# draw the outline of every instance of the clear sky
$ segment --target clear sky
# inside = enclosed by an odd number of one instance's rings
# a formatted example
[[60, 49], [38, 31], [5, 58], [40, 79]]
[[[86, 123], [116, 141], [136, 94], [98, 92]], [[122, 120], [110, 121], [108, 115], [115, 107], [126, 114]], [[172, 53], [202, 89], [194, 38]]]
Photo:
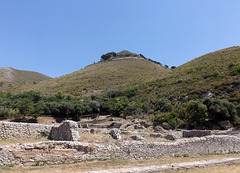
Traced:
[[128, 50], [135, 53], [141, 53], [146, 57], [166, 64], [170, 66], [178, 66], [204, 54], [223, 48], [240, 45], [240, 0], [0, 0], [0, 67], [12, 67], [18, 69], [36, 71], [52, 77], [56, 77], [73, 72], [100, 60], [101, 55], [110, 51], [118, 52], [122, 50]]

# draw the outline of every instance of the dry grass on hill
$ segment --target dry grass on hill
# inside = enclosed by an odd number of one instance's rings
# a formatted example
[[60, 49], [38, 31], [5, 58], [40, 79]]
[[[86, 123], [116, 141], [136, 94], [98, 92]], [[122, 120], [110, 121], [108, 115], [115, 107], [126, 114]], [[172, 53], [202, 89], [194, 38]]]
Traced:
[[210, 91], [217, 97], [222, 98], [226, 98], [226, 95], [232, 101], [236, 101], [240, 99], [240, 90], [236, 88], [240, 83], [240, 73], [235, 75], [231, 75], [232, 70], [240, 68], [240, 47], [232, 47], [230, 48], [224, 49], [209, 53], [184, 64], [170, 71], [164, 78], [160, 78], [156, 81], [149, 82], [149, 83], [141, 87], [141, 90], [139, 94], [140, 97], [146, 97], [146, 99], [160, 97], [173, 98], [184, 97], [188, 96], [188, 99], [194, 99], [201, 98], [201, 95]]
[[129, 59], [122, 59], [104, 62], [90, 65], [78, 71], [56, 78], [46, 81], [44, 81], [36, 85], [27, 85], [23, 87], [10, 90], [16, 93], [21, 92], [32, 90], [39, 91], [45, 95], [53, 95], [60, 91], [67, 94], [75, 96], [84, 95], [98, 94], [109, 91], [110, 89], [115, 90], [123, 89], [130, 86], [134, 86], [155, 79], [155, 72], [157, 78], [161, 78], [165, 76], [168, 71], [161, 66], [155, 64], [144, 59], [137, 59], [131, 58]]
[[46, 80], [51, 78], [47, 76], [37, 72], [20, 70], [15, 69], [8, 67], [3, 67], [5, 68], [0, 68], [0, 83], [1, 81], [0, 89], [6, 88], [17, 87], [18, 87], [25, 84], [31, 84]]

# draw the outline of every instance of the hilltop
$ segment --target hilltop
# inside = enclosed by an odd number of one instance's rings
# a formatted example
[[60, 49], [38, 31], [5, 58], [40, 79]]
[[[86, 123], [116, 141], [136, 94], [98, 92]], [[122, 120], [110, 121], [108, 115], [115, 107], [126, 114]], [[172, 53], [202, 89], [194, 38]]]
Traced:
[[7, 88], [18, 87], [22, 85], [29, 84], [35, 84], [41, 81], [43, 81], [51, 78], [47, 76], [37, 72], [30, 71], [18, 70], [13, 68], [7, 67], [3, 67], [1, 68], [0, 69], [0, 89]]
[[93, 94], [98, 95], [102, 93], [105, 93], [111, 90], [121, 90], [131, 86], [135, 86], [155, 79], [165, 75], [169, 72], [169, 70], [156, 63], [131, 52], [127, 51], [123, 51], [118, 53], [110, 59], [110, 58], [103, 60], [103, 54], [102, 59], [99, 63], [92, 64], [84, 68], [69, 74], [33, 85], [26, 85], [22, 87], [9, 90], [15, 93], [33, 90], [38, 91], [45, 95], [53, 95], [60, 91], [66, 94], [74, 96], [88, 96]]
[[133, 58], [144, 59], [149, 61], [158, 65], [163, 66], [160, 62], [155, 61], [149, 58], [147, 58], [141, 54], [132, 53], [132, 52], [125, 50], [121, 51], [117, 53], [113, 52], [106, 53], [108, 54], [103, 54], [101, 57], [101, 58], [100, 62], [105, 61], [109, 61], [119, 59], [126, 59]]

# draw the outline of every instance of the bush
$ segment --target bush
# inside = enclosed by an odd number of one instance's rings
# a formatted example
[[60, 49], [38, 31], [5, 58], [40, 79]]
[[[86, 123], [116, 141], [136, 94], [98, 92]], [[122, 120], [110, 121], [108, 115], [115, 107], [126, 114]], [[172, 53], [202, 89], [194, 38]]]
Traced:
[[164, 113], [160, 112], [151, 117], [152, 122], [153, 120], [154, 125], [161, 125], [161, 123], [165, 122], [167, 117], [169, 114], [170, 113]]
[[82, 115], [85, 115], [90, 113], [91, 111], [91, 109], [87, 103], [81, 102], [77, 102], [79, 103], [75, 103], [74, 106], [74, 114], [72, 116], [74, 120], [78, 121], [80, 120]]
[[142, 110], [138, 104], [134, 101], [133, 101], [127, 105], [123, 112], [124, 117], [129, 116], [138, 115], [142, 114]]
[[20, 114], [20, 113], [18, 109], [14, 109], [10, 108], [8, 112], [10, 118], [11, 117], [17, 118]]
[[64, 99], [65, 97], [65, 95], [61, 92], [59, 90], [59, 92], [55, 94], [55, 97], [60, 100]]
[[172, 109], [172, 105], [170, 101], [166, 99], [159, 99], [155, 105], [155, 111], [168, 112], [170, 112]]
[[236, 117], [236, 113], [237, 113], [235, 105], [231, 103], [226, 100], [215, 99], [211, 99], [207, 98], [208, 99], [205, 99], [203, 103], [207, 106], [207, 110], [209, 117], [210, 120], [214, 122], [212, 123], [218, 123], [219, 121], [228, 120], [232, 122], [234, 122], [234, 121]]
[[9, 110], [8, 109], [4, 107], [0, 107], [0, 117], [5, 118], [9, 116]]
[[167, 121], [169, 125], [174, 126], [172, 127], [177, 128], [179, 124], [178, 123], [178, 114], [174, 112], [171, 112], [166, 118]]
[[204, 124], [207, 119], [207, 106], [200, 102], [195, 101], [191, 101], [187, 104], [186, 113], [187, 111], [186, 118], [187, 122], [188, 122], [195, 125], [200, 125]]
[[127, 96], [129, 98], [133, 97], [137, 94], [138, 88], [139, 87], [134, 86], [136, 87], [131, 87], [123, 91], [123, 96]]
[[127, 97], [117, 97], [115, 98], [114, 98], [111, 104], [111, 109], [110, 107], [111, 113], [115, 116], [120, 116], [123, 112], [126, 107], [129, 103], [129, 101]]
[[99, 113], [100, 111], [100, 106], [99, 102], [95, 101], [90, 101], [89, 104], [88, 104], [92, 111], [92, 113]]
[[231, 69], [230, 71], [230, 75], [234, 76], [238, 74], [240, 74], [240, 66], [238, 66], [236, 67]]

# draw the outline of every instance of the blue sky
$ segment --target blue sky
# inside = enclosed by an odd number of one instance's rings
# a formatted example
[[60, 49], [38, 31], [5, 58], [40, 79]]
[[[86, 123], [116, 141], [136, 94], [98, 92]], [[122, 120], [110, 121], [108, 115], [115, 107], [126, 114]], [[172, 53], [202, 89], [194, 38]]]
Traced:
[[240, 45], [240, 25], [239, 21], [240, 13], [240, 0], [0, 0], [0, 67], [12, 67], [18, 69], [36, 71], [53, 77], [57, 77], [63, 75], [73, 72], [95, 62], [99, 61], [102, 54], [112, 51], [118, 52], [122, 50], [128, 50], [137, 53], [141, 53], [146, 57], [166, 64], [170, 66], [178, 66], [204, 54], [223, 48]]

